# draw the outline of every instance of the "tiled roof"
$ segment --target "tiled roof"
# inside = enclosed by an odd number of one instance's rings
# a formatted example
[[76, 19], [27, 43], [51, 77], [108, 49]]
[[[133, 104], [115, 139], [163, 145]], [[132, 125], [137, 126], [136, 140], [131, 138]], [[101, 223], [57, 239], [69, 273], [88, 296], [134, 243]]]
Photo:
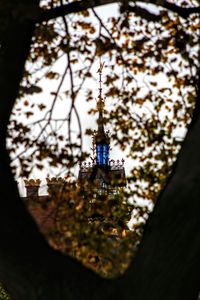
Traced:
[[55, 221], [57, 209], [56, 210], [56, 205], [53, 201], [49, 201], [49, 197], [47, 196], [39, 196], [37, 197], [23, 197], [22, 200], [27, 204], [27, 208], [28, 210], [35, 220], [41, 232], [45, 233], [54, 227], [55, 227]]

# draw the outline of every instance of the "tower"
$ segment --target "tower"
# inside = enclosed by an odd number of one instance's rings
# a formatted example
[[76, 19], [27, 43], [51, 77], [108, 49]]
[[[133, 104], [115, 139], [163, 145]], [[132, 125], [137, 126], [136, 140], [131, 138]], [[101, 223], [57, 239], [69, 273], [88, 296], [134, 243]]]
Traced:
[[95, 159], [90, 162], [84, 162], [82, 165], [81, 163], [79, 172], [78, 179], [80, 183], [94, 183], [98, 189], [100, 193], [104, 193], [111, 194], [116, 193], [117, 189], [126, 185], [126, 181], [124, 165], [124, 159], [115, 161], [112, 159], [110, 159], [110, 140], [109, 133], [105, 131], [104, 124], [104, 117], [105, 105], [104, 100], [102, 96], [102, 72], [104, 64], [100, 63], [100, 66], [98, 71], [99, 75], [99, 92], [97, 104], [98, 117], [97, 122], [97, 129], [93, 135], [93, 144], [95, 155]]
[[96, 150], [96, 163], [98, 166], [102, 166], [107, 167], [109, 163], [109, 138], [108, 133], [105, 132], [104, 127], [104, 120], [103, 116], [104, 108], [104, 102], [102, 96], [102, 74], [103, 64], [100, 63], [100, 66], [98, 71], [99, 75], [99, 85], [100, 85], [99, 89], [99, 93], [97, 105], [98, 113], [98, 119], [97, 124], [98, 122], [98, 128], [96, 133], [94, 137], [95, 146]]

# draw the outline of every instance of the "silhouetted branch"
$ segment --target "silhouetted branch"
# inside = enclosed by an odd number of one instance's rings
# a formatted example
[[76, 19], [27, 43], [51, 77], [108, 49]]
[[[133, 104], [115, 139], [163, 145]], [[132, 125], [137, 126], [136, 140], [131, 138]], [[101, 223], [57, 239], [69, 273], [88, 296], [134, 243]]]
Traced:
[[177, 14], [183, 18], [188, 18], [190, 14], [199, 13], [200, 13], [200, 6], [196, 7], [182, 7], [175, 4], [171, 3], [167, 1], [164, 1], [164, 3], [163, 7], [177, 13]]
[[[85, 0], [83, 1], [78, 1], [70, 3], [41, 12], [41, 14], [38, 19], [39, 22], [46, 21], [59, 17], [62, 17], [69, 14], [84, 11], [84, 10], [94, 8], [100, 6], [114, 3], [118, 3], [118, 1], [114, 0]], [[196, 7], [182, 7], [175, 4], [173, 4], [167, 1], [158, 1], [158, 3], [154, 3], [156, 2], [151, 0], [147, 1], [148, 0], [142, 2], [148, 3], [155, 4], [170, 10], [179, 14], [181, 17], [186, 18], [191, 14], [196, 13], [200, 13], [200, 6]], [[138, 14], [142, 14], [141, 16], [145, 18], [157, 18], [156, 14], [151, 13], [146, 10], [142, 8], [136, 7], [130, 7], [132, 12], [134, 8], [134, 11]], [[135, 2], [133, 1], [128, 1], [131, 2]]]

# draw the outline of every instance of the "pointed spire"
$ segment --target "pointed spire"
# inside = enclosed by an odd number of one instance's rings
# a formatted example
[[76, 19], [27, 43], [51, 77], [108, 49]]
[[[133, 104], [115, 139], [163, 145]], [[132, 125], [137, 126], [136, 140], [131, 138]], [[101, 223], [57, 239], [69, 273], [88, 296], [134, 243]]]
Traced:
[[99, 73], [99, 92], [97, 104], [98, 114], [98, 119], [97, 121], [98, 125], [98, 129], [95, 136], [96, 151], [97, 157], [97, 164], [106, 166], [108, 165], [109, 155], [109, 138], [107, 134], [105, 133], [104, 126], [103, 114], [104, 110], [104, 103], [102, 95], [102, 72], [104, 64], [103, 62], [102, 64], [100, 59], [100, 65], [98, 70], [97, 73]]
[[99, 96], [98, 97], [101, 102], [102, 99], [102, 72], [104, 65], [104, 61], [102, 64], [101, 59], [100, 57], [100, 65], [98, 70], [97, 73], [99, 73]]
[[97, 73], [99, 73], [99, 92], [97, 104], [98, 114], [99, 112], [98, 121], [98, 131], [103, 133], [104, 132], [103, 121], [103, 117], [104, 103], [102, 95], [102, 72], [104, 65], [104, 61], [102, 64], [101, 59], [100, 57], [100, 65], [98, 70]]
[[102, 141], [102, 142], [107, 140], [107, 137], [104, 128], [103, 111], [104, 113], [104, 101], [102, 95], [102, 73], [104, 65], [104, 61], [102, 64], [100, 57], [100, 63], [99, 68], [97, 72], [98, 74], [99, 72], [99, 92], [97, 104], [98, 114], [98, 118], [97, 122], [98, 124], [97, 137], [96, 135], [97, 140]]

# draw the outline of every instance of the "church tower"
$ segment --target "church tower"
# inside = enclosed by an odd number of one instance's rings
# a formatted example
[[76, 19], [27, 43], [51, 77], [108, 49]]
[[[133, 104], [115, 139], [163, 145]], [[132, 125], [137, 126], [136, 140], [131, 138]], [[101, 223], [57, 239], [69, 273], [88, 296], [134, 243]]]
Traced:
[[93, 138], [93, 146], [95, 154], [94, 160], [90, 162], [85, 162], [81, 164], [78, 177], [78, 181], [81, 183], [95, 183], [95, 186], [97, 186], [100, 192], [111, 194], [117, 192], [118, 187], [122, 187], [126, 185], [126, 180], [124, 166], [124, 159], [115, 161], [112, 159], [110, 159], [110, 138], [108, 132], [105, 131], [104, 124], [104, 115], [105, 105], [104, 100], [102, 96], [102, 76], [103, 64], [101, 63], [98, 71], [99, 75], [99, 92], [97, 104], [98, 115], [97, 124], [97, 129], [94, 133]]

